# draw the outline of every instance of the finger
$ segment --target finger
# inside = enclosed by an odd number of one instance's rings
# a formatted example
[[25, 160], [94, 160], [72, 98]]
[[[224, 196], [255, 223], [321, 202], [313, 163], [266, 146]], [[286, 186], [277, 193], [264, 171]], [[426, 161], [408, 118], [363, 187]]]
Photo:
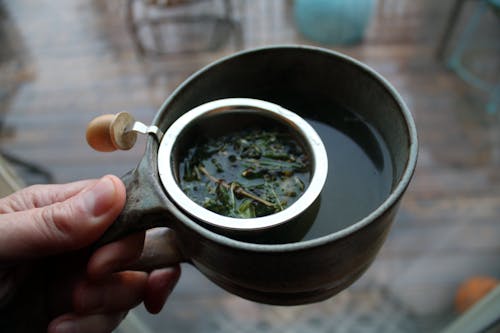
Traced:
[[114, 176], [104, 176], [92, 186], [81, 191], [76, 195], [64, 201], [47, 206], [26, 211], [0, 215], [0, 261], [4, 261], [44, 256], [52, 254], [65, 252], [87, 246], [101, 235], [118, 216], [125, 203], [125, 188], [121, 180]]
[[160, 312], [164, 305], [166, 300], [171, 293], [178, 281], [181, 273], [180, 266], [177, 265], [173, 267], [157, 270], [150, 273], [144, 297], [144, 304], [146, 308], [150, 313], [155, 314]]
[[66, 184], [56, 185], [34, 185], [16, 192], [4, 198], [0, 199], [0, 214], [10, 213], [43, 207], [57, 202], [61, 202], [70, 198], [87, 188], [95, 184], [98, 180], [85, 180]]
[[130, 263], [135, 261], [140, 257], [144, 244], [145, 232], [141, 232], [127, 237], [123, 239], [106, 245], [100, 248], [93, 254], [88, 263], [87, 270], [89, 278], [96, 280], [100, 280], [108, 275], [121, 269]]
[[100, 313], [107, 313], [131, 309], [141, 303], [143, 299], [148, 279], [148, 274], [144, 272], [128, 271], [116, 273], [107, 279], [99, 283], [85, 282], [81, 284], [75, 289], [74, 296], [74, 307], [76, 312], [81, 314]]
[[126, 315], [126, 312], [116, 312], [118, 313], [101, 314], [85, 316], [81, 316], [74, 314], [67, 314], [54, 319], [50, 324], [48, 328], [48, 333], [84, 333], [88, 332], [97, 333], [110, 333], [117, 327]]

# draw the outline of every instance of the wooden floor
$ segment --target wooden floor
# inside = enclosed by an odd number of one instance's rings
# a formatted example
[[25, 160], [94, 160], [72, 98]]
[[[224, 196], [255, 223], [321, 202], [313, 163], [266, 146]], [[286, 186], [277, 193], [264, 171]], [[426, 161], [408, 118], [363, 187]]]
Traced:
[[[164, 311], [156, 317], [148, 316], [141, 307], [136, 313], [154, 332], [306, 332], [350, 332], [346, 317], [362, 318], [365, 313], [378, 315], [379, 323], [367, 326], [366, 332], [434, 332], [453, 317], [453, 300], [455, 288], [464, 279], [472, 275], [488, 275], [500, 278], [500, 117], [485, 113], [486, 95], [465, 83], [436, 60], [434, 55], [453, 1], [379, 0], [375, 17], [362, 44], [348, 47], [331, 47], [365, 62], [386, 77], [400, 92], [414, 114], [421, 144], [418, 168], [387, 242], [370, 270], [352, 287], [330, 301], [304, 307], [284, 308], [262, 306], [242, 300], [218, 289], [192, 267], [186, 266], [180, 284]], [[150, 122], [164, 99], [189, 75], [210, 62], [240, 49], [279, 43], [314, 44], [300, 35], [294, 26], [291, 1], [236, 1], [234, 17], [241, 24], [241, 32], [217, 30], [218, 36], [227, 37], [217, 48], [178, 54], [186, 46], [203, 46], [209, 39], [210, 29], [197, 29], [191, 37], [161, 36], [172, 53], [160, 56], [139, 54], [126, 24], [125, 0], [17, 0], [0, 2], [1, 36], [0, 61], [0, 92], [1, 150], [49, 171], [57, 182], [66, 182], [111, 173], [119, 175], [133, 168], [142, 156], [143, 140], [132, 151], [104, 154], [95, 152], [87, 147], [84, 137], [86, 123], [97, 115], [127, 110], [144, 123]], [[42, 181], [47, 177], [20, 168], [28, 183]], [[207, 0], [200, 8], [189, 8], [188, 13], [214, 10]], [[393, 310], [380, 314], [381, 307]], [[153, 39], [143, 36], [148, 44]], [[473, 8], [466, 8], [467, 16]]]

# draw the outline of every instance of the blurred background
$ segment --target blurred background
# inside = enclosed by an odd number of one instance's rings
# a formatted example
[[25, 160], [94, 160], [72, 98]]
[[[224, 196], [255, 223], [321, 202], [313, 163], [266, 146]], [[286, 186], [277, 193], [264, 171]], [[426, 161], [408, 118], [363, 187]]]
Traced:
[[111, 173], [121, 175], [135, 167], [144, 150], [144, 138], [130, 151], [105, 154], [91, 150], [84, 139], [87, 122], [99, 115], [127, 110], [143, 123], [149, 123], [164, 100], [188, 76], [216, 59], [240, 50], [275, 44], [303, 44], [320, 46], [342, 52], [366, 63], [387, 78], [401, 94], [415, 117], [421, 145], [417, 170], [386, 243], [373, 265], [359, 281], [336, 297], [317, 304], [294, 307], [279, 307], [256, 304], [231, 295], [217, 287], [189, 265], [185, 265], [179, 284], [161, 314], [151, 317], [140, 305], [117, 331], [128, 332], [438, 332], [457, 317], [455, 293], [460, 283], [473, 276], [500, 278], [500, 22], [500, 2], [496, 0], [294, 0], [0, 0], [0, 165], [2, 194], [29, 184], [52, 182], [62, 183]]

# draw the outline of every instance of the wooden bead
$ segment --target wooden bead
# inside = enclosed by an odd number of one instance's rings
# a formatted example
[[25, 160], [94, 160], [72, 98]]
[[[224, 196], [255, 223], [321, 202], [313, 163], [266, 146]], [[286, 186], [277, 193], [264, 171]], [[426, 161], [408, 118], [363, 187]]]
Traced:
[[126, 112], [121, 112], [115, 115], [109, 114], [100, 116], [92, 120], [87, 127], [86, 138], [89, 145], [94, 149], [101, 152], [110, 152], [118, 149], [123, 150], [131, 149], [135, 144], [137, 137], [137, 133], [131, 130], [135, 121], [133, 117]]
[[111, 137], [111, 125], [116, 116], [112, 114], [106, 114], [95, 118], [88, 124], [86, 132], [86, 138], [88, 143], [91, 147], [97, 151], [104, 152], [109, 152], [117, 150], [117, 148], [114, 144]]

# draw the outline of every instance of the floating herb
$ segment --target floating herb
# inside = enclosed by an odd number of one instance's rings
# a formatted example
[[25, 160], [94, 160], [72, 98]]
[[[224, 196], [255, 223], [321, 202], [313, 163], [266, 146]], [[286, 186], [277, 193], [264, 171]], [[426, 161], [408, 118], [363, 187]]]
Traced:
[[225, 216], [240, 218], [249, 218], [269, 215], [283, 210], [297, 200], [304, 191], [309, 181], [310, 173], [308, 156], [301, 145], [294, 138], [290, 133], [276, 130], [253, 129], [232, 133], [208, 140], [203, 143], [197, 144], [187, 150], [179, 169], [181, 186], [185, 193], [195, 202], [212, 211]]

